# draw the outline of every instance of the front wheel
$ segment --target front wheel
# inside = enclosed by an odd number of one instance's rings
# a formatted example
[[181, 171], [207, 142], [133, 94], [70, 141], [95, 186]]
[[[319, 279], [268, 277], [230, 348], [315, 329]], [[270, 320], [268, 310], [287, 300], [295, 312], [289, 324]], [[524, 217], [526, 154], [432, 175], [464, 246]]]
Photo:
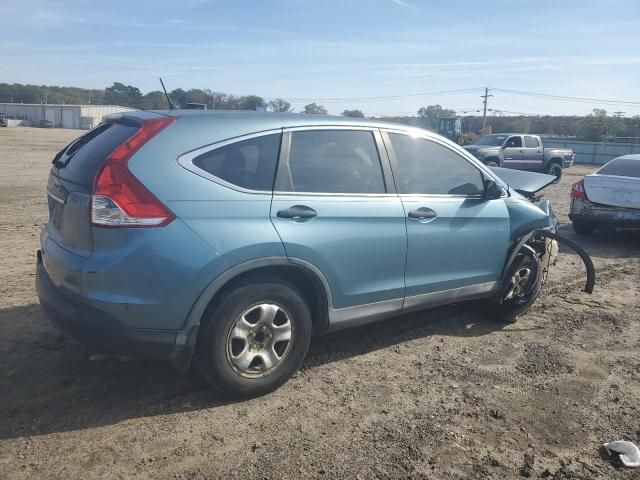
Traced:
[[508, 273], [509, 281], [502, 295], [501, 302], [488, 304], [488, 313], [491, 317], [507, 323], [515, 323], [519, 317], [527, 312], [536, 299], [540, 292], [543, 278], [540, 260], [534, 251], [528, 249], [524, 249], [516, 257]]
[[287, 381], [300, 367], [308, 350], [312, 328], [311, 314], [305, 300], [293, 286], [277, 279], [258, 279], [242, 284], [227, 292], [219, 303], [208, 311], [204, 320], [203, 331], [198, 340], [198, 366], [204, 377], [222, 394], [233, 397], [253, 397], [271, 392]]
[[556, 179], [553, 183], [558, 183], [560, 180], [562, 176], [563, 171], [562, 166], [556, 163], [553, 163], [548, 166], [546, 174], [547, 173], [548, 174], [556, 177]]
[[491, 167], [497, 167], [498, 165], [499, 164], [495, 161], [491, 160], [485, 163], [486, 166]]

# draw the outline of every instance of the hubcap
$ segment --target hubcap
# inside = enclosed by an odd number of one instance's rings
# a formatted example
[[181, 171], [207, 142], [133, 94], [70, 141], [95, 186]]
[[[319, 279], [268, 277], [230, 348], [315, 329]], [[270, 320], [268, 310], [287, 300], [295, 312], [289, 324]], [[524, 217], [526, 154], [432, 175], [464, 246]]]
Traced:
[[514, 298], [523, 296], [531, 274], [531, 270], [528, 266], [523, 266], [516, 271], [512, 277], [509, 285], [509, 289], [507, 295], [505, 296], [505, 300], [509, 300]]
[[293, 329], [293, 325], [287, 312], [279, 305], [267, 303], [261, 303], [248, 308], [236, 319], [229, 333], [227, 340], [227, 359], [236, 372], [243, 376], [253, 378], [263, 376], [271, 372], [279, 366], [290, 351]]

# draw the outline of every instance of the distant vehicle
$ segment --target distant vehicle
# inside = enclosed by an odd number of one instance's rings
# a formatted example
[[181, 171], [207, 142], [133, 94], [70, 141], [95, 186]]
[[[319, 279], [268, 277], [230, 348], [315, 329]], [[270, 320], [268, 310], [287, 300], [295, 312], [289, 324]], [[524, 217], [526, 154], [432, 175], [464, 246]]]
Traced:
[[8, 127], [8, 120], [6, 118], [2, 117], [0, 117], [0, 127]]
[[563, 168], [568, 168], [573, 165], [575, 156], [572, 149], [544, 148], [540, 136], [531, 135], [502, 133], [482, 137], [471, 145], [463, 147], [486, 165], [547, 173], [554, 176], [559, 180], [562, 175]]
[[578, 234], [583, 235], [590, 234], [595, 228], [610, 227], [624, 229], [640, 229], [640, 154], [617, 157], [612, 160], [593, 173], [573, 184], [571, 192], [571, 207], [569, 216], [572, 222], [574, 231]]
[[463, 120], [459, 117], [439, 117], [438, 122], [438, 134], [458, 144], [462, 144], [463, 128]]
[[39, 128], [50, 128], [54, 127], [54, 125], [51, 121], [44, 119], [42, 120], [40, 120], [38, 124]]
[[225, 393], [248, 397], [276, 389], [300, 368], [312, 336], [434, 306], [469, 300], [482, 300], [494, 319], [512, 322], [529, 309], [540, 290], [550, 237], [522, 236], [531, 231], [556, 232], [557, 221], [548, 201], [533, 203], [526, 198], [554, 181], [546, 175], [508, 170], [508, 182], [453, 143], [425, 130], [347, 117], [177, 110], [160, 112], [134, 111], [106, 117], [106, 121], [56, 154], [48, 182], [49, 221], [41, 233], [41, 248], [37, 256], [37, 292], [44, 310], [63, 331], [100, 353], [166, 359], [181, 370], [189, 367], [192, 359], [210, 382]]

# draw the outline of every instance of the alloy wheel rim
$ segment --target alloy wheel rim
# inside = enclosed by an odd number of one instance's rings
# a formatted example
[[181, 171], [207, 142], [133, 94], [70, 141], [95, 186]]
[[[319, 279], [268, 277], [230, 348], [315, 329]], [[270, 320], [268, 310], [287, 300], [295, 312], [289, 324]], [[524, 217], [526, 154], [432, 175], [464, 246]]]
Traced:
[[524, 296], [531, 274], [531, 269], [527, 266], [522, 266], [515, 271], [510, 281], [508, 293], [503, 300], [510, 300], [514, 298], [519, 298]]
[[251, 306], [241, 313], [236, 319], [228, 334], [226, 345], [227, 360], [234, 370], [242, 376], [250, 378], [262, 377], [271, 373], [280, 366], [290, 351], [293, 337], [293, 326], [290, 315], [282, 306], [272, 303], [259, 303]]

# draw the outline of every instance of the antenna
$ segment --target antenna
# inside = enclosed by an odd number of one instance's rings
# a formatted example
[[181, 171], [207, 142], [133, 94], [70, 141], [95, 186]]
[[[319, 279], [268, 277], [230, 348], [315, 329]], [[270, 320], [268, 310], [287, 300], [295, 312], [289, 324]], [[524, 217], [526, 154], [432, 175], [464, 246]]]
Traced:
[[171, 110], [176, 109], [180, 109], [174, 105], [171, 100], [169, 95], [168, 94], [162, 79], [163, 78], [159, 77], [160, 82], [167, 100], [169, 105], [169, 109]]

